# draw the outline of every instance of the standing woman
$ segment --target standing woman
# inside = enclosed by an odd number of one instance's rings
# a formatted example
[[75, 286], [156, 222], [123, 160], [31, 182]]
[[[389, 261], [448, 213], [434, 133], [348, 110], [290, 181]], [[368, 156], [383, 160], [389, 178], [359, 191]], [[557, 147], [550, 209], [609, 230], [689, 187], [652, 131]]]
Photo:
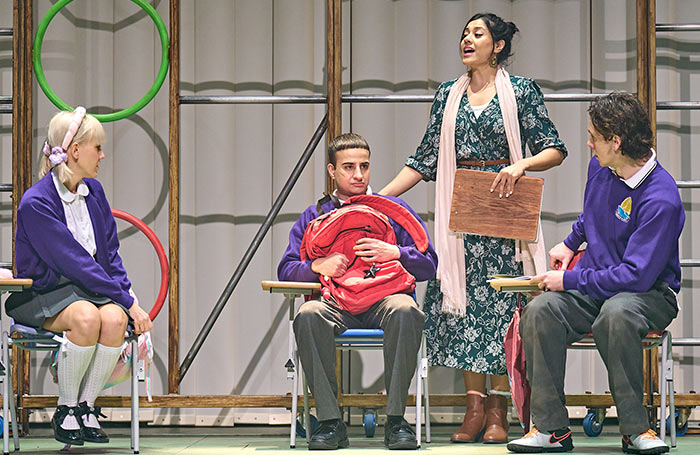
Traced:
[[[511, 54], [511, 44], [518, 27], [493, 14], [475, 14], [467, 23], [461, 35], [460, 47], [462, 62], [470, 69], [458, 79], [441, 83], [435, 96], [426, 133], [415, 154], [407, 159], [405, 168], [379, 193], [398, 196], [422, 180], [436, 180], [435, 225], [435, 242], [439, 260], [437, 278], [428, 284], [424, 306], [430, 364], [462, 369], [467, 396], [467, 408], [461, 428], [450, 438], [454, 442], [473, 442], [500, 443], [507, 442], [506, 398], [509, 390], [504, 349], [504, 337], [516, 306], [516, 294], [495, 292], [486, 282], [492, 274], [511, 274], [534, 273], [534, 262], [541, 268], [546, 266], [543, 244], [526, 244], [509, 239], [472, 235], [456, 236], [448, 228], [455, 168], [480, 170], [498, 173], [490, 189], [506, 199], [512, 194], [515, 182], [528, 170], [542, 171], [561, 164], [567, 151], [547, 113], [540, 88], [532, 79], [509, 75], [501, 65]], [[525, 143], [529, 146], [532, 156], [524, 159]], [[486, 395], [486, 376], [490, 376], [490, 392]]]
[[85, 442], [106, 443], [109, 439], [97, 420], [100, 410], [94, 403], [113, 370], [121, 351], [127, 323], [131, 321], [137, 334], [151, 330], [152, 323], [148, 315], [139, 305], [119, 255], [116, 225], [102, 187], [96, 179], [100, 162], [104, 157], [101, 145], [105, 137], [101, 123], [79, 106], [74, 112], [58, 112], [49, 123], [48, 138], [43, 147], [39, 174], [40, 180], [24, 193], [17, 212], [16, 248], [15, 261], [18, 277], [33, 279], [33, 287], [6, 300], [6, 313], [22, 324], [55, 332], [64, 332], [67, 339], [59, 353], [57, 377], [59, 390], [58, 406], [52, 420], [55, 439], [63, 443], [81, 445]]

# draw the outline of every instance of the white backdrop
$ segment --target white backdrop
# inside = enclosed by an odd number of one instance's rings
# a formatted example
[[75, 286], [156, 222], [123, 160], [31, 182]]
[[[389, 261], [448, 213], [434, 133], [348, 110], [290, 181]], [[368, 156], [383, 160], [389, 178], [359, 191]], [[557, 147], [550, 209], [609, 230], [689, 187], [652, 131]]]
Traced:
[[[457, 42], [466, 20], [477, 11], [493, 11], [519, 26], [509, 71], [537, 79], [545, 93], [581, 93], [636, 89], [635, 1], [607, 2], [600, 0], [343, 0], [343, 92], [369, 94], [432, 94], [439, 83], [463, 73]], [[255, 105], [186, 106], [181, 107], [181, 139], [180, 352], [183, 359], [324, 113], [324, 105]], [[300, 95], [325, 93], [325, 0], [181, 0], [181, 91], [183, 95]], [[182, 383], [181, 394], [283, 394], [290, 391], [283, 366], [287, 357], [287, 314], [281, 297], [263, 294], [259, 280], [275, 278], [277, 263], [287, 242], [287, 232], [301, 211], [318, 199], [325, 186], [324, 149], [319, 147]], [[71, 105], [84, 104], [91, 113], [127, 107], [140, 98], [152, 84], [160, 63], [160, 41], [152, 21], [131, 2], [120, 0], [76, 0], [58, 14], [49, 27], [43, 45], [43, 68], [54, 91]], [[99, 175], [112, 205], [144, 219], [167, 246], [168, 81], [148, 107], [128, 119], [106, 125], [105, 161]], [[372, 148], [372, 185], [376, 191], [391, 179], [417, 146], [425, 130], [429, 104], [349, 104], [343, 107], [343, 130], [364, 134]], [[571, 154], [560, 167], [541, 174], [546, 180], [543, 220], [548, 247], [563, 239], [581, 206], [589, 151], [586, 145], [586, 103], [548, 103], [549, 111]], [[700, 66], [696, 53], [700, 33], [667, 33], [657, 36], [658, 58], [657, 85], [659, 101], [700, 100]], [[661, 163], [679, 180], [700, 179], [691, 149], [698, 142], [698, 112], [658, 112], [658, 150]], [[145, 418], [159, 423], [212, 424], [288, 422], [288, 414], [283, 409], [169, 409], [144, 412]], [[159, 286], [159, 268], [151, 247], [143, 236], [119, 221], [122, 255], [141, 302], [153, 302]], [[567, 393], [604, 392], [608, 385], [600, 357], [591, 352], [570, 352]], [[373, 393], [383, 390], [381, 355], [375, 352], [351, 356], [349, 390]], [[680, 313], [672, 328], [674, 337], [700, 336], [693, 324], [693, 298], [699, 298], [698, 271], [685, 268]], [[155, 323], [154, 395], [167, 393], [167, 305]], [[681, 191], [688, 217], [681, 243], [682, 258], [700, 257], [700, 240], [692, 234], [699, 221], [698, 190]], [[700, 371], [695, 349], [676, 348], [676, 391], [688, 393]], [[700, 14], [693, 0], [658, 1], [657, 22], [698, 22]], [[0, 115], [0, 179], [11, 182], [11, 115]], [[35, 156], [55, 108], [35, 85]], [[432, 225], [434, 184], [420, 184], [404, 197]], [[461, 375], [452, 369], [431, 369], [432, 392], [463, 393]], [[0, 37], [0, 95], [10, 95], [12, 87], [12, 39]], [[0, 203], [0, 261], [11, 259], [11, 203], [7, 195]], [[32, 394], [57, 393], [46, 372], [46, 359], [35, 356], [32, 372]], [[0, 27], [12, 27], [12, 0], [0, 0]], [[54, 1], [34, 0], [35, 28]], [[462, 410], [435, 409], [433, 419], [454, 420]], [[164, 21], [168, 23], [168, 0], [151, 0]], [[126, 418], [126, 410], [113, 410], [112, 419]], [[126, 388], [107, 393], [127, 394]]]

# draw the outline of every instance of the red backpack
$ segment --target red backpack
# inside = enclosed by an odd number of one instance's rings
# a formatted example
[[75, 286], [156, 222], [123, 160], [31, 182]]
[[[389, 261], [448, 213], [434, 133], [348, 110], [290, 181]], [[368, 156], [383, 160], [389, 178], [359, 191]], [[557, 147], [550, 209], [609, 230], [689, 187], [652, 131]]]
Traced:
[[308, 224], [300, 248], [301, 260], [312, 260], [328, 256], [332, 253], [339, 252], [345, 255], [350, 261], [346, 273], [340, 277], [320, 276], [323, 297], [354, 315], [367, 311], [374, 303], [390, 295], [400, 293], [412, 293], [415, 288], [415, 278], [402, 265], [398, 260], [369, 264], [356, 256], [353, 248], [358, 240], [364, 238], [374, 238], [396, 245], [396, 236], [389, 219], [393, 219], [410, 234], [420, 252], [425, 252], [429, 244], [428, 236], [423, 227], [411, 212], [396, 202], [380, 196], [370, 195], [352, 196], [342, 207], [320, 216]]

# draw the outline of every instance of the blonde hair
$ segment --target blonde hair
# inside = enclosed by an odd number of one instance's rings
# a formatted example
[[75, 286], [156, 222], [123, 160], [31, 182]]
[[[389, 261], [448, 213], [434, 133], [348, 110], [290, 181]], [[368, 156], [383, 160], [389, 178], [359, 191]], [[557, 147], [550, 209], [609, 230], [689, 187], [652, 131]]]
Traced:
[[[101, 124], [94, 116], [87, 114], [82, 121], [78, 129], [69, 146], [75, 143], [79, 144], [94, 140], [98, 143], [103, 143], [105, 139], [105, 133]], [[47, 138], [49, 147], [60, 146], [74, 117], [74, 113], [69, 111], [61, 111], [54, 115], [49, 124]], [[57, 177], [63, 184], [68, 185], [73, 174], [65, 162], [63, 162], [55, 166]], [[38, 177], [41, 178], [48, 174], [54, 166], [43, 152], [41, 154]]]

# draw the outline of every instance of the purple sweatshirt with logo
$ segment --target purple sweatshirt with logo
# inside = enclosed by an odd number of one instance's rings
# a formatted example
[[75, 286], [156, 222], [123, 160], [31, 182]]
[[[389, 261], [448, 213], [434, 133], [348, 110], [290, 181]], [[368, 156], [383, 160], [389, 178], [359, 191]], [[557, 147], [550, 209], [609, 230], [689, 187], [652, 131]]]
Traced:
[[565, 246], [575, 251], [582, 243], [587, 242], [586, 252], [573, 269], [564, 273], [563, 283], [565, 289], [578, 291], [599, 300], [604, 300], [622, 292], [644, 293], [650, 290], [657, 281], [665, 282], [677, 293], [680, 289], [679, 239], [685, 220], [685, 215], [675, 180], [658, 162], [635, 188], [631, 188], [607, 167], [601, 167], [595, 156], [589, 163], [583, 210], [573, 225], [571, 234], [564, 240]]
[[[302, 261], [300, 257], [300, 247], [307, 225], [318, 216], [316, 205], [311, 205], [303, 212], [292, 228], [289, 235], [289, 244], [279, 264], [277, 272], [279, 279], [284, 281], [315, 282], [319, 280], [319, 275], [311, 270], [312, 260]], [[437, 264], [437, 255], [430, 242], [426, 252], [422, 253], [415, 247], [415, 243], [409, 233], [394, 220], [390, 219], [391, 224], [396, 235], [400, 256], [399, 260], [405, 269], [415, 277], [417, 282], [432, 279], [435, 275]], [[419, 216], [400, 198], [389, 196], [382, 196], [401, 205], [411, 212], [427, 232], [425, 225]], [[328, 201], [321, 207], [326, 214], [335, 209], [332, 201]]]

